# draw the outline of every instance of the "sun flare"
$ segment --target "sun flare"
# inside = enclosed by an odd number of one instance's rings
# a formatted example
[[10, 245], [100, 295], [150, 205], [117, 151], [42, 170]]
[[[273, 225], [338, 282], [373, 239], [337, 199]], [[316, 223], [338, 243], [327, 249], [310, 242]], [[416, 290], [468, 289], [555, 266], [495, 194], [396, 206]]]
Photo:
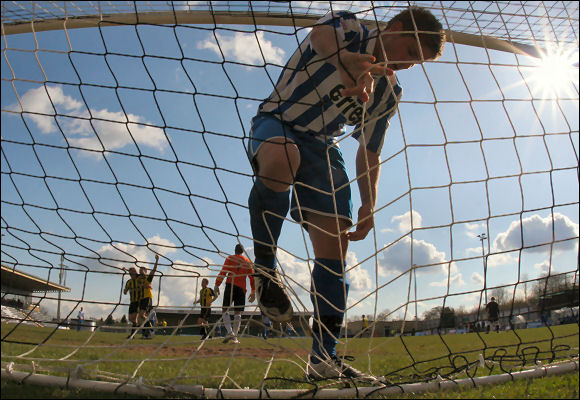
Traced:
[[572, 50], [566, 50], [558, 48], [551, 48], [546, 52], [542, 52], [542, 56], [538, 61], [532, 72], [531, 78], [533, 86], [542, 94], [542, 97], [550, 97], [554, 96], [559, 97], [577, 95], [578, 81], [578, 53]]

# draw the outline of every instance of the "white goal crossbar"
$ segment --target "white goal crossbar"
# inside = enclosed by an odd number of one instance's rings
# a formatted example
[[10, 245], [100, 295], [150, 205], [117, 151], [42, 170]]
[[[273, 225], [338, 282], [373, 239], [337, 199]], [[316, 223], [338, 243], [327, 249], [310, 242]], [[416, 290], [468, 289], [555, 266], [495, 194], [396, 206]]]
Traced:
[[552, 365], [539, 365], [535, 368], [509, 373], [478, 377], [453, 380], [438, 379], [430, 382], [385, 386], [362, 387], [338, 389], [277, 389], [273, 390], [257, 389], [221, 389], [205, 388], [200, 385], [191, 386], [177, 385], [170, 387], [161, 387], [132, 383], [118, 383], [76, 379], [24, 372], [14, 371], [11, 363], [1, 370], [2, 381], [9, 380], [14, 382], [45, 386], [53, 386], [71, 389], [93, 390], [112, 393], [158, 397], [162, 397], [174, 394], [186, 394], [204, 398], [230, 398], [234, 399], [283, 398], [324, 398], [328, 399], [343, 398], [361, 398], [372, 394], [389, 395], [394, 395], [406, 393], [420, 393], [432, 391], [455, 389], [459, 387], [479, 387], [487, 385], [498, 384], [519, 380], [537, 378], [574, 372], [579, 370], [579, 363], [577, 359]]

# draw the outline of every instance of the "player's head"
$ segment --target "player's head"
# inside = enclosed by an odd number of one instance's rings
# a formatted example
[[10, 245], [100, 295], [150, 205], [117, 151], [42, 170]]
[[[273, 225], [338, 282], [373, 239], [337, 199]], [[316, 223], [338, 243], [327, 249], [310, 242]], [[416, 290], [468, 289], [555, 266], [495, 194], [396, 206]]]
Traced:
[[491, 297], [491, 301], [495, 301], [495, 297]]
[[[424, 60], [432, 60], [441, 56], [444, 46], [446, 38], [442, 25], [430, 11], [422, 7], [412, 6], [392, 18], [383, 32], [387, 32], [387, 34], [382, 36], [389, 67], [394, 70], [407, 69]], [[417, 42], [417, 35], [421, 45], [420, 49]], [[418, 32], [416, 37], [415, 32]], [[395, 33], [403, 32], [399, 34]]]
[[203, 278], [201, 283], [203, 288], [207, 287], [209, 283], [209, 282], [207, 278]]
[[142, 275], [146, 275], [147, 271], [147, 268], [145, 267], [140, 267], [139, 272]]
[[129, 273], [132, 278], [135, 278], [137, 275], [137, 271], [135, 267], [131, 267], [130, 269], [129, 267]]
[[236, 255], [240, 255], [243, 254], [244, 250], [243, 246], [241, 244], [237, 244], [235, 247], [235, 253]]

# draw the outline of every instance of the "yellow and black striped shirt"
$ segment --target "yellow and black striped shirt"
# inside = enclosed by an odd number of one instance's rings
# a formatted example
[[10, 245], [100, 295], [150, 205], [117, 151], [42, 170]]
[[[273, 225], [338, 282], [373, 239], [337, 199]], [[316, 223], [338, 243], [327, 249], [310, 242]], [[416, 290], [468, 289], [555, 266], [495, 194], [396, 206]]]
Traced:
[[[151, 281], [150, 282], [149, 277], [144, 275], [140, 275], [136, 278], [141, 289], [140, 299], [145, 298], [153, 298]], [[153, 276], [151, 279], [152, 280]]]
[[201, 307], [209, 307], [211, 304], [213, 300], [215, 294], [213, 290], [214, 289], [208, 288], [210, 287], [205, 287], [200, 290], [200, 303]]
[[140, 301], [141, 297], [141, 288], [137, 279], [130, 279], [126, 282], [125, 289], [125, 294], [128, 290], [130, 297], [130, 301], [131, 303]]

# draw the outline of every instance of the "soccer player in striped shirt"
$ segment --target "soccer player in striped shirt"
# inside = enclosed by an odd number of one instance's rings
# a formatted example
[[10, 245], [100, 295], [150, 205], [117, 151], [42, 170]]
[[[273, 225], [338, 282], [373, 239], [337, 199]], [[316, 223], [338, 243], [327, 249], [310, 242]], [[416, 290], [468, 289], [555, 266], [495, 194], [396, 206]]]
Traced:
[[153, 304], [153, 300], [152, 281], [158, 266], [159, 255], [155, 254], [155, 263], [151, 272], [147, 275], [147, 267], [140, 267], [140, 272], [138, 278], [138, 285], [141, 287], [139, 303], [139, 316], [141, 321], [145, 321], [143, 334], [143, 338], [148, 338], [150, 337], [152, 325], [148, 316]]
[[[136, 268], [132, 267], [128, 269], [130, 279], [126, 282], [123, 294], [129, 293], [130, 299], [129, 307], [128, 318], [132, 325], [131, 331], [127, 338], [131, 338], [138, 326], [139, 307], [139, 303], [141, 296], [141, 288], [138, 282], [138, 274]], [[122, 269], [126, 270], [125, 268]]]
[[208, 287], [209, 281], [207, 278], [203, 278], [201, 283], [202, 287], [200, 291], [200, 296], [198, 300], [193, 304], [200, 303], [200, 316], [197, 323], [201, 325], [201, 336], [202, 340], [206, 338], [209, 334], [210, 329], [209, 328], [208, 322], [211, 315], [211, 304], [217, 299], [217, 295], [212, 289]]
[[[368, 28], [359, 22], [354, 14], [347, 12], [331, 12], [319, 21], [286, 64], [271, 95], [259, 106], [258, 114], [253, 118], [248, 147], [248, 155], [256, 176], [248, 201], [254, 245], [257, 295], [261, 311], [274, 321], [289, 321], [293, 313], [291, 303], [276, 268], [276, 248], [284, 217], [288, 213], [308, 231], [315, 256], [312, 274], [311, 300], [314, 306], [313, 345], [306, 372], [310, 378], [373, 378], [354, 369], [337, 357], [335, 349], [343, 319], [349, 286], [344, 277], [346, 255], [349, 241], [363, 240], [374, 226], [373, 211], [375, 207], [380, 167], [380, 154], [390, 119], [395, 113], [403, 91], [394, 72], [440, 56], [445, 42], [445, 35], [440, 22], [426, 9], [412, 7], [395, 16], [382, 30]], [[353, 136], [359, 143], [355, 162], [361, 203], [355, 230], [348, 232], [353, 225], [350, 186], [341, 152], [335, 138], [345, 133], [345, 125], [354, 127]], [[291, 185], [294, 192], [290, 198]]]
[[[224, 340], [224, 344], [231, 340], [235, 343], [239, 343], [238, 334], [241, 322], [241, 314], [245, 306], [246, 282], [246, 278], [250, 280], [251, 292], [248, 299], [250, 303], [254, 301], [255, 297], [255, 291], [254, 272], [251, 261], [243, 255], [244, 249], [240, 243], [235, 246], [235, 255], [228, 256], [215, 282], [214, 291], [219, 297], [219, 288], [224, 278], [227, 275], [223, 301], [223, 319], [227, 334]], [[231, 307], [234, 311], [234, 321], [232, 329], [231, 319], [229, 313]]]

